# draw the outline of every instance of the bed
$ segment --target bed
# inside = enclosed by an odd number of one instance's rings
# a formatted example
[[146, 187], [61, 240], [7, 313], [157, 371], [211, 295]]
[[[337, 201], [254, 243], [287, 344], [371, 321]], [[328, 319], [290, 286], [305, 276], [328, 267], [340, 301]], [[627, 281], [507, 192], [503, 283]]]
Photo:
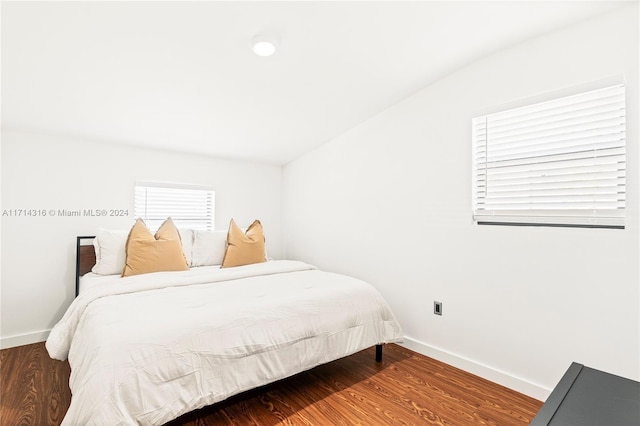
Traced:
[[183, 271], [157, 272], [124, 277], [94, 274], [96, 255], [94, 246], [81, 244], [94, 237], [77, 237], [76, 297], [60, 321], [52, 330], [46, 344], [50, 357], [61, 360], [68, 359], [71, 367], [70, 385], [72, 400], [62, 425], [127, 425], [131, 424], [160, 425], [193, 410], [216, 403], [236, 394], [290, 376], [376, 345], [376, 361], [382, 360], [382, 344], [402, 341], [403, 333], [387, 303], [373, 286], [355, 278], [323, 271], [305, 263], [291, 260], [275, 260], [228, 268], [213, 265], [193, 267]]

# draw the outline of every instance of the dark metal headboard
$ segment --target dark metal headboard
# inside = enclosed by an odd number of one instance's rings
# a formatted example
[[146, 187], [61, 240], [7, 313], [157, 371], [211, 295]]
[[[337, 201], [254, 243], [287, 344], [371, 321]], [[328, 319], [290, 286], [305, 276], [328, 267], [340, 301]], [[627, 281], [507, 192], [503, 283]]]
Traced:
[[76, 298], [79, 293], [79, 285], [80, 277], [86, 273], [91, 271], [92, 267], [96, 264], [96, 259], [95, 250], [93, 244], [82, 244], [83, 241], [89, 240], [93, 241], [96, 236], [77, 236], [76, 255], [76, 271], [75, 294]]

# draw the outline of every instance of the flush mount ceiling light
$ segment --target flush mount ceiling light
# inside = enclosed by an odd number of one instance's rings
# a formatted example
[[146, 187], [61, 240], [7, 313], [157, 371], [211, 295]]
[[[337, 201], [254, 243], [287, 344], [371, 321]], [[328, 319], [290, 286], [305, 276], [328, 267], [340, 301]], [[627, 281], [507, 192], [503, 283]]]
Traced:
[[270, 56], [274, 54], [276, 50], [276, 43], [274, 39], [266, 36], [259, 35], [252, 39], [252, 48], [254, 53], [259, 56], [266, 57]]

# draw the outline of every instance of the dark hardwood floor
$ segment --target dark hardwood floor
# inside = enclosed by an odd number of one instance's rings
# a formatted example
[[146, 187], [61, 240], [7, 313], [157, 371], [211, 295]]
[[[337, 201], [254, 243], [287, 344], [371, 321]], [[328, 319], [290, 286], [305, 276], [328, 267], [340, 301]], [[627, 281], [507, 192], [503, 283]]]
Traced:
[[17, 426], [28, 425], [56, 425], [60, 424], [69, 406], [71, 395], [68, 385], [70, 370], [68, 362], [55, 361], [50, 358], [43, 343], [39, 343], [4, 350], [0, 351], [0, 425], [13, 425]]
[[[427, 357], [395, 345], [385, 345], [382, 363], [375, 363], [373, 348], [316, 368], [293, 377], [233, 397], [220, 403], [185, 415], [171, 422], [166, 426], [243, 425], [269, 426], [282, 425], [495, 425], [504, 426], [528, 424], [542, 404], [541, 402]], [[71, 396], [68, 384], [70, 370], [67, 362], [50, 360], [42, 343], [0, 350], [0, 425], [59, 425], [69, 405]]]

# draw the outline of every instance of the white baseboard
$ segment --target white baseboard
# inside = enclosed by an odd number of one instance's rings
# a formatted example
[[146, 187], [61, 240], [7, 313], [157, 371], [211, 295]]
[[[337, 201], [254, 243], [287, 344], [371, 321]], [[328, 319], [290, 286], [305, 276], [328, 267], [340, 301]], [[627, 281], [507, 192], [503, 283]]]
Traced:
[[44, 330], [42, 331], [18, 335], [9, 336], [0, 338], [0, 349], [5, 349], [25, 345], [42, 342], [46, 340], [51, 330]]
[[421, 354], [461, 369], [468, 372], [504, 386], [541, 401], [545, 401], [552, 390], [540, 385], [512, 375], [508, 373], [447, 351], [427, 344], [405, 336], [404, 342], [400, 345]]

